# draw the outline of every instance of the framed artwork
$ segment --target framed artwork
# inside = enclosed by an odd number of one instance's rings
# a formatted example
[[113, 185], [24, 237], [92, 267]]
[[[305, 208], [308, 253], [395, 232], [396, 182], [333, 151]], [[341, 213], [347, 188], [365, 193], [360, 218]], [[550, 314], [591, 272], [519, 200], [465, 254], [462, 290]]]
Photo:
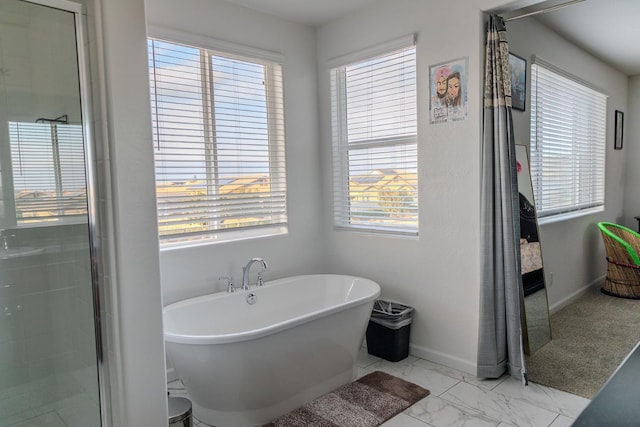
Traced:
[[429, 66], [430, 68], [430, 100], [429, 107], [431, 124], [453, 122], [464, 120], [467, 118], [467, 82], [468, 56]]
[[509, 60], [512, 92], [511, 96], [512, 100], [512, 108], [516, 110], [525, 111], [526, 99], [526, 86], [527, 60], [509, 52]]
[[615, 112], [615, 128], [614, 145], [614, 149], [619, 150], [623, 149], [623, 138], [624, 116], [624, 112], [617, 110]]

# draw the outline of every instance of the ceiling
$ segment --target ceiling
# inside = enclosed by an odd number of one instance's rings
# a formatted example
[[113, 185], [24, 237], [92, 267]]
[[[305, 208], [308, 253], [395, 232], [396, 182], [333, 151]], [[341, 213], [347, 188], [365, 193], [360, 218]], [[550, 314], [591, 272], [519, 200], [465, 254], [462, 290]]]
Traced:
[[586, 0], [586, 1], [547, 13], [540, 14], [536, 16], [538, 20], [575, 44], [627, 75], [640, 75], [640, 0]]
[[280, 17], [286, 20], [313, 26], [319, 26], [341, 16], [350, 14], [356, 10], [379, 1], [377, 0], [227, 0], [228, 2]]
[[[640, 0], [586, 0], [567, 7], [536, 15], [537, 19], [567, 39], [608, 63], [620, 71], [630, 76], [640, 74]], [[287, 20], [313, 26], [322, 25], [338, 17], [354, 13], [358, 10], [381, 0], [226, 0], [232, 3], [277, 16]], [[538, 0], [522, 0], [514, 4], [527, 4], [538, 3]], [[558, 4], [568, 0], [549, 0], [543, 4]], [[529, 8], [541, 8], [538, 4]]]

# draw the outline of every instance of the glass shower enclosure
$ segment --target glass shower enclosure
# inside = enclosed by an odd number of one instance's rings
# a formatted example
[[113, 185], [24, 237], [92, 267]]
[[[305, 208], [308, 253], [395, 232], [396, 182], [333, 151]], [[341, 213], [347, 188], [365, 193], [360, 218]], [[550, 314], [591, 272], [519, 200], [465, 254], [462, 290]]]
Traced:
[[92, 221], [90, 165], [86, 99], [82, 99], [82, 36], [80, 7], [66, 0], [44, 0], [40, 1], [2, 0], [0, 4], [0, 427], [17, 426], [101, 426], [99, 371], [100, 352], [96, 343], [96, 267]]

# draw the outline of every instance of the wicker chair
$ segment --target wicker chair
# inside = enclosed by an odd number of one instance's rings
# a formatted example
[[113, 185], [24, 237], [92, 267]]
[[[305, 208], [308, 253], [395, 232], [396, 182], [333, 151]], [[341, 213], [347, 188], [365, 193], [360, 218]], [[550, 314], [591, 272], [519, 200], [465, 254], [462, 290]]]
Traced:
[[601, 290], [605, 294], [618, 297], [636, 299], [640, 299], [640, 258], [637, 253], [640, 252], [640, 234], [621, 225], [601, 221], [598, 225], [604, 241], [608, 264], [606, 280], [604, 285]]

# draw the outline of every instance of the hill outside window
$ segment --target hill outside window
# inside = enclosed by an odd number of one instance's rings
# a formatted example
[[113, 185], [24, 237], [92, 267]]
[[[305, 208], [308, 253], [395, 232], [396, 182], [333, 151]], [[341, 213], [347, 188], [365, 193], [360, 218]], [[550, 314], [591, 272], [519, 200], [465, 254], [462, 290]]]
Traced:
[[159, 234], [162, 243], [190, 244], [286, 233], [287, 225], [284, 119], [282, 65], [276, 62], [156, 39], [149, 39], [148, 43]]
[[416, 236], [418, 232], [417, 126], [416, 96], [416, 53], [414, 37], [410, 36], [379, 47], [371, 51], [358, 53], [337, 61], [345, 64], [331, 68], [334, 190], [334, 219], [336, 229], [343, 229]]

